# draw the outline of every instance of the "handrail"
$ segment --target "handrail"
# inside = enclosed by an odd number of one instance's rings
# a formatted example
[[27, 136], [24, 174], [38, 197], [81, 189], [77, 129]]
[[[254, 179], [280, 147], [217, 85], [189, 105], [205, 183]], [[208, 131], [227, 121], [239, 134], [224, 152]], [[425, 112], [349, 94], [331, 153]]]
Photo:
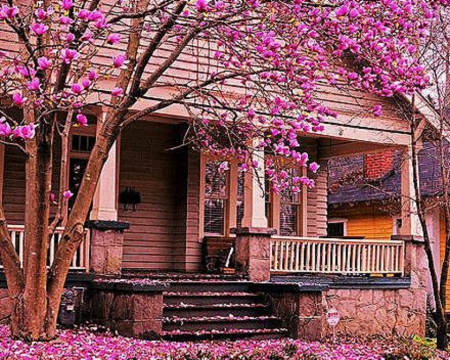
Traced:
[[271, 240], [270, 259], [272, 272], [283, 273], [312, 273], [331, 274], [352, 275], [389, 274], [404, 275], [404, 241], [395, 240], [376, 240], [372, 239], [366, 240], [301, 237], [273, 236]]
[[[84, 240], [82, 244], [77, 250], [72, 261], [70, 268], [72, 270], [80, 270], [89, 271], [89, 250], [90, 246], [88, 233], [86, 232]], [[12, 243], [19, 256], [20, 263], [23, 264], [24, 258], [25, 230], [25, 225], [8, 225], [8, 229], [10, 233]], [[64, 229], [63, 227], [57, 227], [49, 243], [48, 250], [47, 265], [49, 266], [53, 263], [59, 241], [60, 242]], [[0, 268], [2, 268], [3, 264], [0, 264]]]

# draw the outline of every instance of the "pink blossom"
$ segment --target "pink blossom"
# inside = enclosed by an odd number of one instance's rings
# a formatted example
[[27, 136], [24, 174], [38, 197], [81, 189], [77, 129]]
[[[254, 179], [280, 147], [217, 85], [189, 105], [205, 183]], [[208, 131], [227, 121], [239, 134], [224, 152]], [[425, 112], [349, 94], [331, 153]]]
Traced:
[[13, 130], [13, 136], [17, 138], [21, 138], [25, 140], [32, 139], [35, 135], [35, 125], [31, 123], [31, 124], [26, 125], [18, 126]]
[[383, 112], [382, 106], [380, 105], [375, 105], [372, 111], [373, 115], [378, 117], [382, 116]]
[[7, 137], [11, 135], [12, 133], [12, 131], [10, 125], [7, 123], [5, 118], [3, 116], [0, 120], [0, 136], [5, 136]]
[[120, 41], [121, 37], [119, 34], [113, 34], [113, 33], [108, 35], [106, 40], [108, 44], [114, 45]]
[[76, 117], [76, 119], [77, 123], [81, 126], [88, 126], [88, 121], [87, 117], [83, 114], [78, 114]]
[[69, 25], [73, 23], [74, 21], [70, 17], [66, 16], [61, 16], [59, 19], [60, 24], [65, 25]]
[[218, 168], [219, 173], [220, 172], [224, 172], [229, 170], [229, 165], [228, 161], [222, 161]]
[[123, 67], [126, 62], [126, 58], [125, 55], [120, 54], [114, 57], [113, 58], [113, 65], [115, 68], [119, 68]]
[[79, 84], [76, 83], [72, 85], [71, 88], [72, 93], [74, 93], [76, 95], [80, 95], [83, 91], [84, 90], [83, 87]]
[[45, 25], [41, 23], [35, 23], [30, 26], [31, 31], [33, 31], [37, 36], [41, 36], [48, 30], [48, 26]]
[[93, 38], [93, 34], [90, 29], [87, 29], [81, 37], [80, 40], [84, 42], [90, 42], [92, 39]]
[[10, 7], [6, 5], [4, 5], [1, 7], [0, 14], [0, 20], [8, 19], [12, 19], [15, 17], [19, 14], [19, 10], [18, 7], [14, 6]]
[[39, 78], [33, 78], [31, 81], [27, 82], [27, 88], [32, 91], [38, 91], [40, 87], [40, 82]]
[[24, 105], [26, 101], [26, 98], [23, 97], [21, 93], [20, 93], [17, 92], [12, 95], [13, 103], [14, 101], [15, 105], [20, 106]]
[[49, 195], [50, 201], [53, 203], [55, 203], [55, 195], [52, 191]]
[[41, 57], [37, 59], [38, 65], [38, 69], [42, 70], [46, 70], [49, 69], [52, 63], [53, 62], [46, 57]]
[[82, 86], [86, 89], [90, 87], [92, 83], [90, 79], [89, 78], [86, 78], [82, 79]]
[[116, 87], [114, 88], [113, 89], [111, 93], [112, 96], [118, 97], [123, 96], [124, 92], [125, 91], [121, 88]]
[[78, 14], [78, 18], [85, 21], [88, 20], [91, 13], [90, 11], [86, 9], [82, 9]]
[[74, 5], [73, 0], [62, 0], [61, 5], [63, 9], [67, 11], [68, 10], [70, 10]]
[[74, 60], [75, 60], [81, 55], [75, 50], [66, 48], [62, 50], [61, 51], [61, 59], [62, 59], [64, 63], [69, 64]]
[[196, 3], [196, 7], [197, 11], [202, 12], [207, 12], [209, 10], [208, 1], [206, 0], [197, 0]]
[[74, 194], [69, 190], [67, 190], [63, 192], [63, 198], [66, 200], [70, 199]]
[[96, 71], [97, 70], [92, 69], [90, 71], [89, 69], [88, 75], [88, 79], [92, 81], [96, 81], [98, 79], [98, 75]]
[[311, 170], [314, 173], [316, 173], [320, 167], [320, 165], [319, 165], [315, 162], [311, 162], [309, 165], [310, 172]]

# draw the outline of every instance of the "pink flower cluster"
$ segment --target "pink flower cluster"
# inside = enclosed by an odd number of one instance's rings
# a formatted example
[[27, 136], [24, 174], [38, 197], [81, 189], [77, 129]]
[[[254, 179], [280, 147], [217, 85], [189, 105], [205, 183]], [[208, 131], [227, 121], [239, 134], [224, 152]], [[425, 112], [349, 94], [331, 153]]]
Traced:
[[[385, 353], [394, 351], [397, 346], [396, 341], [379, 339], [377, 341], [369, 339], [362, 341], [357, 339], [347, 340], [334, 344], [327, 342], [306, 342], [288, 339], [280, 340], [221, 342], [164, 342], [130, 339], [112, 335], [107, 333], [101, 334], [96, 334], [83, 327], [73, 331], [67, 330], [59, 332], [59, 337], [56, 341], [28, 343], [11, 340], [7, 326], [1, 326], [0, 331], [0, 358], [11, 360], [61, 359], [74, 360], [88, 359], [109, 360], [126, 360], [131, 359], [178, 360], [193, 359], [226, 360], [230, 359], [253, 360], [279, 359], [294, 360], [382, 360]], [[449, 354], [435, 352], [435, 359], [449, 359]]]

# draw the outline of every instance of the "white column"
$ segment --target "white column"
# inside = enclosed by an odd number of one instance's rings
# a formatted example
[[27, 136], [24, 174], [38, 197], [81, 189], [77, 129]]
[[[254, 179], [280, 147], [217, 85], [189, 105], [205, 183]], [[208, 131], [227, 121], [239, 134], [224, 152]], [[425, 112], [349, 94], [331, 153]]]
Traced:
[[[268, 228], [268, 222], [265, 213], [265, 195], [264, 191], [265, 181], [264, 150], [258, 150], [253, 151], [253, 160], [258, 161], [258, 168], [253, 169], [247, 173], [245, 177], [244, 202], [244, 214], [242, 222], [242, 227], [247, 227]], [[254, 145], [257, 146], [258, 140], [254, 140]]]
[[[404, 155], [402, 159], [401, 172], [401, 207], [402, 225], [400, 229], [400, 235], [406, 235], [419, 237], [423, 237], [423, 233], [417, 212], [416, 199], [413, 180], [413, 171], [416, 171], [413, 166], [412, 157], [412, 148], [409, 146], [404, 149]], [[420, 188], [420, 183], [418, 185]]]
[[[118, 165], [117, 142], [115, 142], [110, 150], [108, 158], [102, 170], [93, 201], [93, 207], [90, 216], [90, 220], [103, 220], [118, 221], [118, 211], [117, 207], [118, 197], [117, 190], [118, 186]], [[101, 127], [105, 119], [106, 113], [105, 111], [101, 116], [98, 117], [97, 132]]]

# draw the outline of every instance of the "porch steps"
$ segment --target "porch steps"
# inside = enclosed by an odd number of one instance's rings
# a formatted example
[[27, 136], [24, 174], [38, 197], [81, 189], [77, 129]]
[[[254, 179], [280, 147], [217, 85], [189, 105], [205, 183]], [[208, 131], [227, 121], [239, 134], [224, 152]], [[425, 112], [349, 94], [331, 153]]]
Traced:
[[176, 281], [170, 282], [170, 291], [164, 294], [163, 325], [163, 338], [167, 340], [195, 340], [218, 339], [266, 339], [288, 337], [288, 331], [281, 326], [281, 320], [274, 316], [271, 308], [267, 301], [260, 295], [251, 291], [251, 282], [234, 280], [198, 281]]

